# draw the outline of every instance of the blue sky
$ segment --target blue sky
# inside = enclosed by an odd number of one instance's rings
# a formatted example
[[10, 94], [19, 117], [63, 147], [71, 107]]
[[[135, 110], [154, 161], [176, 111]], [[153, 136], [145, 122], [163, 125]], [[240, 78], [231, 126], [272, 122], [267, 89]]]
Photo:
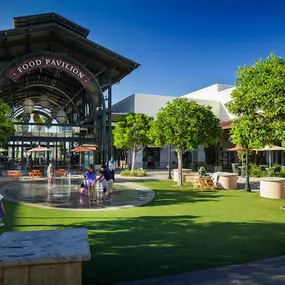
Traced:
[[134, 93], [143, 93], [179, 96], [215, 83], [234, 84], [238, 66], [252, 64], [256, 58], [266, 57], [271, 51], [285, 58], [285, 1], [232, 0], [125, 0], [91, 1], [87, 0], [77, 1], [72, 0], [26, 1], [16, 0], [12, 1], [1, 1], [0, 22], [0, 29], [12, 28], [12, 17], [40, 13], [55, 12], [91, 30], [90, 39], [140, 63], [142, 66], [114, 87], [114, 102]]

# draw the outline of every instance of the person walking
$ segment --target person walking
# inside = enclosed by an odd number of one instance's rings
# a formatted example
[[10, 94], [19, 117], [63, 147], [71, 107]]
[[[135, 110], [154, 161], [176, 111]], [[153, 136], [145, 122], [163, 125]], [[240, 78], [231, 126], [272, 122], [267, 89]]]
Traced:
[[108, 166], [111, 176], [113, 180], [114, 182], [115, 180], [115, 167], [116, 169], [115, 163], [115, 161], [112, 156], [108, 164]]

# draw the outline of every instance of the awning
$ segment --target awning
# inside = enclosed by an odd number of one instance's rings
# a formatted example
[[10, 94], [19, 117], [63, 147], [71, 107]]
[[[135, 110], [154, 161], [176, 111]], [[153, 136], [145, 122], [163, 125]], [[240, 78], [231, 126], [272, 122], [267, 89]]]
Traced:
[[246, 148], [244, 148], [239, 146], [237, 147], [232, 148], [225, 150], [228, 151], [246, 151]]

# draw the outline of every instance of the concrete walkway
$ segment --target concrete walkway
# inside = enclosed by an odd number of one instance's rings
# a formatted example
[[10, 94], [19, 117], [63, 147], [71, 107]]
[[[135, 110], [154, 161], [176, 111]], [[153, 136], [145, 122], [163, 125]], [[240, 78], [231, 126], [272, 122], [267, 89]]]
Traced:
[[[121, 181], [127, 181], [131, 182], [142, 181], [153, 181], [168, 180], [168, 171], [166, 170], [159, 170], [157, 171], [153, 170], [155, 171], [150, 171], [148, 172], [148, 176], [144, 177], [120, 177], [118, 173], [116, 180]], [[252, 190], [255, 191], [259, 191], [260, 187], [260, 178], [256, 178], [252, 177], [250, 179], [250, 185]], [[245, 187], [245, 177], [238, 176], [238, 189], [244, 189]], [[173, 173], [172, 176], [173, 178]]]

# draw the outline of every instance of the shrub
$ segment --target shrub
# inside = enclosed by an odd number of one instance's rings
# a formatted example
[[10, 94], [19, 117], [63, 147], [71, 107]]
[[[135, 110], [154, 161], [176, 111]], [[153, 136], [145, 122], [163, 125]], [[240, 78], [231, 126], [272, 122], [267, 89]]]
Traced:
[[205, 174], [206, 174], [206, 168], [203, 166], [202, 165], [198, 171], [200, 175]]
[[285, 177], [285, 167], [283, 166], [282, 165], [280, 175], [281, 177]]
[[122, 176], [130, 176], [131, 172], [131, 170], [122, 170], [120, 174]]
[[142, 177], [147, 176], [147, 171], [141, 168], [137, 169], [136, 169], [132, 171], [130, 170], [125, 170], [121, 171], [120, 175], [122, 176], [133, 177]]
[[250, 176], [255, 177], [263, 177], [267, 176], [267, 171], [263, 170], [261, 170], [261, 168], [255, 164], [253, 163], [251, 164], [250, 165]]
[[[268, 174], [272, 174], [269, 176], [280, 177], [285, 177], [285, 170], [283, 166], [281, 165], [273, 165], [271, 170], [267, 171], [271, 173]], [[279, 168], [280, 170], [281, 171], [277, 171], [274, 169]]]

